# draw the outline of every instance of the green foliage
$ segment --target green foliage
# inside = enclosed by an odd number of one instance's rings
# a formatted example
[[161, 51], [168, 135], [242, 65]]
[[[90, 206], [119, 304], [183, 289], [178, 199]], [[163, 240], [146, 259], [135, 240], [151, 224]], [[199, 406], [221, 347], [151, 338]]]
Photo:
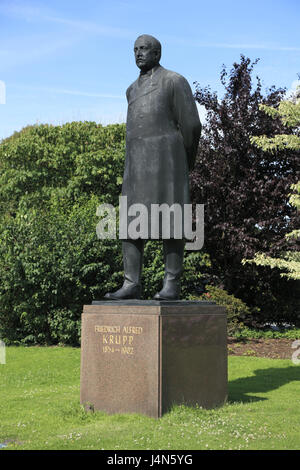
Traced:
[[[273, 137], [260, 136], [251, 138], [251, 142], [255, 144], [266, 152], [272, 152], [285, 149], [296, 151], [300, 151], [300, 135], [299, 131], [300, 123], [300, 99], [295, 96], [294, 101], [281, 101], [277, 109], [261, 104], [260, 109], [273, 118], [279, 117], [285, 125], [295, 129], [293, 135], [280, 134]], [[250, 260], [243, 260], [243, 263], [254, 263], [259, 266], [268, 266], [271, 268], [277, 268], [282, 271], [281, 276], [289, 279], [300, 280], [300, 251], [285, 251], [280, 258], [267, 256], [263, 253], [256, 253], [254, 259]], [[289, 202], [299, 210], [300, 208], [300, 182], [291, 186], [291, 189], [296, 191], [296, 194], [290, 194]], [[286, 239], [299, 239], [300, 235], [300, 230], [297, 229], [284, 235]]]
[[300, 252], [294, 252], [288, 251], [282, 254], [282, 258], [273, 258], [266, 255], [262, 253], [256, 253], [254, 260], [245, 260], [242, 262], [252, 262], [259, 266], [267, 266], [272, 269], [277, 268], [282, 271], [284, 271], [279, 274], [283, 277], [287, 277], [289, 279], [300, 280]]
[[243, 326], [243, 320], [250, 316], [250, 310], [246, 304], [241, 300], [237, 298], [233, 295], [228, 294], [225, 290], [219, 288], [211, 285], [206, 286], [206, 292], [197, 298], [200, 300], [212, 301], [219, 305], [226, 307], [227, 319], [227, 330], [229, 335], [231, 335], [235, 332], [240, 330]]
[[16, 218], [7, 218], [5, 226], [1, 226], [0, 265], [0, 335], [5, 341], [28, 343], [50, 343], [63, 342], [71, 344], [79, 344], [79, 322], [83, 303], [91, 303], [92, 298], [103, 295], [105, 291], [115, 285], [121, 278], [120, 248], [116, 240], [99, 241], [96, 236], [96, 209], [99, 199], [96, 195], [90, 198], [83, 197], [70, 207], [69, 203], [49, 204], [47, 212], [33, 209], [25, 214], [18, 214]]
[[117, 204], [122, 181], [125, 149], [125, 125], [111, 125], [104, 127], [93, 122], [72, 122], [61, 126], [43, 125], [29, 126], [16, 135], [4, 140], [0, 145], [0, 213], [15, 214], [21, 204], [22, 208], [37, 206], [43, 202], [48, 201], [54, 189], [59, 189], [71, 202], [84, 194], [96, 194], [108, 203]]
[[48, 322], [49, 324], [49, 329], [51, 333], [51, 338], [53, 342], [61, 344], [77, 344], [80, 336], [81, 328], [81, 323], [74, 311], [65, 307], [61, 309], [57, 308], [49, 312]]
[[[257, 60], [253, 62], [242, 54], [240, 61], [233, 64], [229, 71], [224, 65], [220, 76], [224, 94], [220, 97], [208, 87], [196, 86], [195, 100], [206, 108], [207, 118], [199, 144], [198, 155], [194, 170], [191, 175], [192, 201], [205, 204], [205, 248], [211, 259], [212, 273], [220, 279], [225, 289], [230, 293], [243, 300], [252, 310], [252, 317], [248, 321], [265, 323], [269, 321], [299, 323], [299, 298], [296, 282], [280, 276], [280, 270], [252, 264], [242, 265], [242, 259], [253, 259], [256, 253], [261, 252], [273, 257], [278, 257], [284, 251], [298, 249], [295, 239], [287, 240], [286, 235], [299, 227], [299, 215], [288, 199], [289, 188], [299, 180], [299, 151], [293, 150], [287, 146], [272, 152], [265, 152], [250, 139], [251, 136], [265, 136], [270, 139], [275, 135], [287, 135], [293, 140], [295, 136], [299, 136], [299, 128], [290, 128], [280, 120], [278, 116], [274, 119], [263, 111], [265, 105], [278, 110], [286, 93], [283, 89], [272, 87], [263, 92], [261, 80], [253, 75]], [[288, 120], [293, 117], [284, 110]]]
[[244, 326], [240, 329], [233, 332], [232, 335], [234, 337], [241, 340], [254, 339], [280, 339], [282, 338], [292, 340], [296, 340], [300, 338], [300, 328], [283, 329], [283, 328], [277, 330], [263, 329], [259, 329], [249, 328]]
[[290, 200], [290, 204], [294, 205], [299, 211], [300, 207], [300, 180], [298, 183], [291, 186], [291, 189], [295, 191], [295, 193], [292, 193], [291, 192], [289, 202]]
[[[266, 255], [262, 253], [257, 253], [253, 260], [246, 260], [243, 262], [252, 262], [258, 265], [263, 266], [268, 266], [271, 268], [277, 268], [281, 270], [281, 276], [289, 279], [296, 280], [300, 280], [300, 251], [287, 251], [283, 252], [281, 258], [274, 258]], [[290, 204], [295, 206], [299, 211], [300, 207], [300, 181], [296, 184], [291, 186], [291, 189], [296, 190], [298, 194], [290, 194]], [[300, 230], [294, 230], [285, 235], [287, 239], [296, 238], [294, 239], [299, 239], [300, 235]]]
[[184, 263], [184, 272], [182, 280], [182, 298], [187, 298], [191, 295], [195, 294], [195, 295], [205, 289], [206, 280], [209, 274], [211, 268], [211, 264], [210, 259], [208, 254], [204, 252], [191, 252], [186, 252]]
[[260, 105], [260, 110], [263, 111], [272, 118], [280, 118], [285, 126], [296, 129], [294, 134], [278, 134], [273, 137], [261, 136], [254, 136], [250, 138], [251, 142], [266, 151], [273, 152], [280, 150], [288, 149], [297, 151], [300, 150], [300, 137], [299, 133], [300, 115], [300, 98], [294, 97], [294, 99], [288, 100], [282, 100], [279, 104], [277, 109], [263, 104]]
[[154, 241], [149, 241], [145, 244], [144, 255], [144, 263], [142, 275], [143, 295], [144, 299], [152, 299], [156, 292], [161, 291], [164, 274], [163, 254], [162, 243]]
[[[123, 282], [123, 270], [121, 244], [119, 240], [98, 240], [96, 234], [96, 226], [99, 220], [95, 213], [100, 203], [110, 203], [117, 207], [121, 186], [124, 163], [125, 125], [112, 125], [104, 127], [88, 122], [75, 122], [59, 126], [31, 126], [0, 143], [0, 190], [2, 204], [0, 208], [0, 337], [8, 344], [55, 344], [59, 343], [78, 345], [80, 340], [80, 318], [83, 305], [95, 299], [101, 299], [106, 292], [116, 290]], [[145, 249], [144, 298], [151, 298], [162, 286], [164, 270], [161, 242], [148, 242]], [[206, 254], [186, 252], [185, 268], [182, 284], [183, 296], [198, 289], [203, 275], [209, 267], [209, 260]]]
[[[162, 242], [150, 241], [145, 244], [144, 261], [144, 265], [142, 281], [143, 287], [143, 295], [145, 299], [152, 299], [155, 293], [161, 290], [164, 276], [163, 246]], [[210, 261], [208, 256], [206, 253], [185, 251], [183, 271], [181, 282], [181, 298], [186, 299], [192, 294], [196, 295], [199, 290], [202, 290], [203, 280], [207, 273], [210, 267]]]
[[0, 143], [0, 238], [0, 337], [8, 343], [62, 343], [78, 344], [80, 333], [79, 329], [82, 306], [113, 288], [122, 280], [120, 246], [117, 240], [97, 240], [95, 229], [98, 219], [96, 215], [97, 206], [103, 202], [117, 205], [121, 187], [124, 162], [125, 136], [125, 125], [102, 126], [92, 122], [74, 122], [59, 126], [39, 125], [26, 128]]
[[295, 135], [287, 135], [283, 134], [281, 135], [277, 135], [273, 137], [268, 137], [270, 138], [264, 136], [254, 137], [251, 138], [251, 142], [255, 144], [259, 144], [263, 150], [267, 150], [271, 152], [275, 152], [279, 150], [283, 150], [287, 149], [294, 150], [299, 150], [299, 146], [300, 138]]

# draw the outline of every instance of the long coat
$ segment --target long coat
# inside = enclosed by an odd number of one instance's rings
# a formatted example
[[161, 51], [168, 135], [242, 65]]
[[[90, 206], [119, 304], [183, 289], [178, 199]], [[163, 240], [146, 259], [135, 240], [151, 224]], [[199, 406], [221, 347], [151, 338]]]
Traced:
[[[190, 87], [186, 79], [177, 73], [165, 69], [159, 65], [140, 77], [126, 91], [128, 106], [126, 134], [126, 153], [122, 192], [122, 196], [127, 196], [127, 206], [138, 203], [146, 206], [149, 214], [148, 235], [141, 234], [140, 238], [162, 238], [161, 225], [155, 230], [160, 236], [151, 237], [151, 204], [161, 204], [165, 203], [170, 206], [175, 203], [180, 204], [183, 211], [183, 204], [190, 204], [189, 181], [189, 170], [193, 168], [201, 130], [201, 126], [194, 98]], [[170, 238], [174, 238], [174, 225], [171, 219], [171, 227]], [[127, 234], [119, 238], [132, 238]], [[127, 224], [135, 218], [128, 217]]]

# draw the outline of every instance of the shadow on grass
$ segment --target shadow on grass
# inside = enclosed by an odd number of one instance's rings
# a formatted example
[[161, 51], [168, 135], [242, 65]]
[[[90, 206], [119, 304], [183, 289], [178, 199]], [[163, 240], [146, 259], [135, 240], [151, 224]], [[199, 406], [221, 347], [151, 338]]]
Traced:
[[291, 367], [279, 368], [258, 369], [254, 371], [255, 376], [240, 378], [229, 382], [228, 386], [229, 392], [228, 401], [229, 403], [238, 402], [250, 402], [254, 401], [267, 400], [267, 397], [260, 397], [248, 394], [262, 393], [266, 393], [272, 390], [274, 390], [292, 381], [300, 381], [300, 366], [289, 366]]

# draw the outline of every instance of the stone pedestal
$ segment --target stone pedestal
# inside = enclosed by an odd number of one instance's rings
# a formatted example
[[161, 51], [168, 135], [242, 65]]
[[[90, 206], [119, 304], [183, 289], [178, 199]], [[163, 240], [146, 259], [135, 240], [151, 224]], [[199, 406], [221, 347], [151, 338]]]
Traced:
[[227, 397], [227, 336], [225, 308], [208, 302], [190, 301], [125, 301], [107, 302], [103, 301], [84, 306], [82, 318], [81, 369], [81, 403], [109, 413], [141, 413], [154, 417], [160, 417], [175, 404], [197, 405], [208, 408], [223, 404]]

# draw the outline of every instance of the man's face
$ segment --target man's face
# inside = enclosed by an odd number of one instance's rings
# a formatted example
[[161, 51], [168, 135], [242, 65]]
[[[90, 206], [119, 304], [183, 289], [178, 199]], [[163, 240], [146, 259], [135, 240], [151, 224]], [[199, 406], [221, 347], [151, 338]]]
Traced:
[[158, 52], [150, 41], [142, 37], [137, 39], [134, 45], [134, 50], [136, 65], [143, 71], [147, 71], [154, 67], [154, 66], [158, 64]]

